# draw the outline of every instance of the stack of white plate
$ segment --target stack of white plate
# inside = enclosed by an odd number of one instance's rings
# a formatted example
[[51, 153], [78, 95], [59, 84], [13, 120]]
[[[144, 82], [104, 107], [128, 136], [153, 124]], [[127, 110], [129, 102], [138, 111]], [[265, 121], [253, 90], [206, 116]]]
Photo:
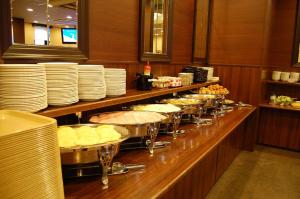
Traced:
[[78, 68], [78, 78], [79, 76], [78, 83], [78, 90], [79, 98], [80, 100], [89, 101], [98, 100], [106, 97], [106, 88], [104, 76], [104, 67], [101, 65], [79, 65]]
[[32, 112], [36, 112], [47, 107], [47, 92], [46, 79], [45, 68], [43, 65], [29, 64], [0, 64], [0, 109], [20, 110], [25, 111]]
[[109, 68], [105, 68], [105, 75], [106, 89], [107, 87], [106, 94], [107, 96], [112, 97], [116, 96], [125, 95], [126, 93], [126, 71], [125, 69]]
[[64, 198], [62, 178], [60, 159], [60, 153], [57, 140], [56, 129], [56, 120], [49, 118], [29, 113], [18, 111], [10, 111], [0, 110], [0, 171], [1, 175], [0, 180], [0, 194], [1, 198]]
[[79, 101], [78, 94], [78, 68], [77, 63], [69, 63], [52, 62], [48, 63], [40, 63], [44, 65], [45, 65], [46, 71], [47, 86], [48, 100], [48, 104], [51, 105], [58, 106], [62, 106], [71, 104], [75, 103]]

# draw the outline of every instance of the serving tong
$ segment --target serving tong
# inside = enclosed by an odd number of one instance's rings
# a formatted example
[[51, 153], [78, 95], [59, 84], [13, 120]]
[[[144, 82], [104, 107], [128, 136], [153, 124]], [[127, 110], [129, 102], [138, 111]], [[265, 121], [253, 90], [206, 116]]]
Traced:
[[109, 167], [108, 175], [116, 175], [128, 173], [129, 170], [131, 170], [144, 169], [145, 167], [145, 165], [143, 164], [124, 164], [120, 162], [114, 162], [111, 167]]

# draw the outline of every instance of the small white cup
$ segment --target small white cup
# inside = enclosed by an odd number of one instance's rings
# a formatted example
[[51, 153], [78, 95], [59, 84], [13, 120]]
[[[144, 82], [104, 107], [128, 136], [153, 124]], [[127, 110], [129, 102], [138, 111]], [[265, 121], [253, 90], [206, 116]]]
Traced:
[[300, 73], [296, 72], [291, 72], [290, 77], [290, 81], [291, 79], [294, 83], [295, 82], [299, 81]]
[[279, 71], [273, 71], [272, 74], [272, 80], [277, 81], [279, 81], [281, 76], [281, 72]]
[[281, 79], [283, 81], [288, 81], [290, 78], [290, 72], [281, 72], [280, 80]]

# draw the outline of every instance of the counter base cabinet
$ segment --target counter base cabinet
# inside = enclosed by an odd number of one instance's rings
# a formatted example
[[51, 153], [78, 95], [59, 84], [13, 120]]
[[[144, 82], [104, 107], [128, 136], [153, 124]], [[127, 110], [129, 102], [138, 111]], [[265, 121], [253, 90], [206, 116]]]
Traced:
[[259, 133], [259, 138], [258, 142], [261, 144], [269, 145], [284, 148], [293, 150], [300, 151], [300, 112], [296, 111], [292, 111], [284, 110], [261, 108], [260, 110]]
[[184, 176], [161, 197], [158, 198], [163, 199], [181, 199], [185, 198], [194, 199], [198, 199], [205, 198], [211, 188], [212, 188], [216, 181], [216, 169], [218, 151], [215, 149], [208, 154], [204, 159], [192, 168], [190, 172], [189, 172]]
[[181, 199], [185, 198], [194, 199], [204, 199], [210, 190], [231, 164], [232, 162], [237, 156], [242, 149], [243, 145], [246, 127], [245, 122], [239, 126], [232, 132], [213, 150], [204, 157], [203, 160], [196, 165], [181, 179], [164, 194], [160, 199]]
[[245, 127], [246, 126], [242, 125], [236, 128], [229, 136], [222, 141], [218, 147], [218, 156], [216, 170], [216, 179], [219, 179], [222, 175], [227, 169], [235, 158], [238, 155], [242, 148]]

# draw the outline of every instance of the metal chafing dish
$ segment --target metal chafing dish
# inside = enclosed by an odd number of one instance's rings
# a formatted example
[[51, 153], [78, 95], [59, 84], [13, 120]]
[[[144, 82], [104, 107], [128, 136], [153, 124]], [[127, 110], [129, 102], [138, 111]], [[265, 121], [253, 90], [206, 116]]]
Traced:
[[[159, 119], [153, 122], [149, 122], [137, 123], [135, 124], [117, 121], [114, 121], [112, 124], [125, 127], [126, 128], [130, 131], [130, 136], [131, 138], [136, 137], [147, 137], [146, 143], [148, 147], [150, 154], [153, 154], [155, 145], [155, 141], [160, 127], [160, 123], [167, 119], [167, 117], [162, 115], [163, 119]], [[95, 115], [91, 117], [89, 121], [93, 123], [97, 123], [101, 124], [102, 122], [97, 120], [97, 115]], [[114, 113], [118, 113], [116, 112], [106, 112], [98, 115], [108, 115]], [[131, 111], [134, 112], [142, 112], [140, 111]], [[127, 111], [122, 111], [125, 112]]]
[[[63, 165], [84, 163], [98, 162], [102, 168], [102, 178], [101, 180], [104, 186], [103, 188], [108, 188], [108, 170], [110, 166], [114, 156], [119, 152], [120, 143], [129, 138], [129, 131], [125, 127], [113, 125], [113, 127], [117, 132], [121, 134], [121, 138], [117, 140], [97, 144], [89, 145], [83, 145], [68, 147], [60, 147], [61, 156], [61, 160]], [[74, 128], [79, 128], [83, 126], [88, 126], [94, 128], [102, 125], [96, 124], [79, 124], [75, 125], [69, 125], [69, 127]]]
[[[186, 94], [181, 97], [183, 97], [189, 99], [197, 99], [202, 101], [203, 103], [203, 113], [206, 114], [208, 109], [213, 109], [212, 114], [215, 119], [218, 115], [220, 115], [224, 114], [223, 107], [223, 102], [225, 98], [225, 95], [217, 94]], [[198, 119], [199, 124], [206, 125], [211, 125], [213, 121], [212, 119], [202, 119], [200, 116]], [[220, 111], [218, 110], [220, 107]]]
[[165, 107], [161, 107], [161, 109], [154, 109], [148, 108], [146, 111], [143, 107], [157, 106], [159, 107], [155, 107], [158, 108], [160, 107], [158, 106], [162, 106], [166, 104], [145, 104], [141, 105], [134, 105], [130, 107], [130, 110], [138, 111], [151, 112], [156, 112], [164, 115], [168, 117], [163, 122], [162, 120], [162, 124], [166, 125], [165, 129], [168, 131], [168, 130], [170, 126], [171, 132], [167, 132], [166, 133], [171, 134], [173, 135], [173, 139], [177, 139], [176, 138], [179, 132], [178, 129], [181, 119], [182, 114], [183, 112], [181, 108], [177, 106], [171, 107], [169, 108], [176, 108], [179, 110], [170, 110], [170, 111], [162, 109]]
[[203, 104], [204, 103], [200, 100], [196, 99], [178, 98], [171, 98], [167, 99], [164, 99], [159, 102], [161, 103], [168, 104], [172, 104], [181, 108], [183, 112], [183, 114], [198, 114], [199, 112], [199, 106], [200, 108]]
[[219, 97], [220, 99], [220, 96], [211, 94], [186, 94], [181, 96], [184, 98], [190, 99], [194, 99], [201, 100], [205, 108], [206, 107], [214, 107], [216, 105], [215, 102]]
[[[189, 116], [185, 122], [192, 122], [190, 121], [194, 118], [190, 116], [195, 116], [195, 115], [199, 117], [201, 116], [203, 111], [202, 112], [203, 101], [197, 99], [179, 98], [170, 98], [168, 99], [164, 99], [160, 101], [160, 103], [171, 104], [175, 105], [181, 108], [182, 110], [182, 115], [185, 116]], [[197, 125], [198, 124], [198, 120], [196, 120]]]

